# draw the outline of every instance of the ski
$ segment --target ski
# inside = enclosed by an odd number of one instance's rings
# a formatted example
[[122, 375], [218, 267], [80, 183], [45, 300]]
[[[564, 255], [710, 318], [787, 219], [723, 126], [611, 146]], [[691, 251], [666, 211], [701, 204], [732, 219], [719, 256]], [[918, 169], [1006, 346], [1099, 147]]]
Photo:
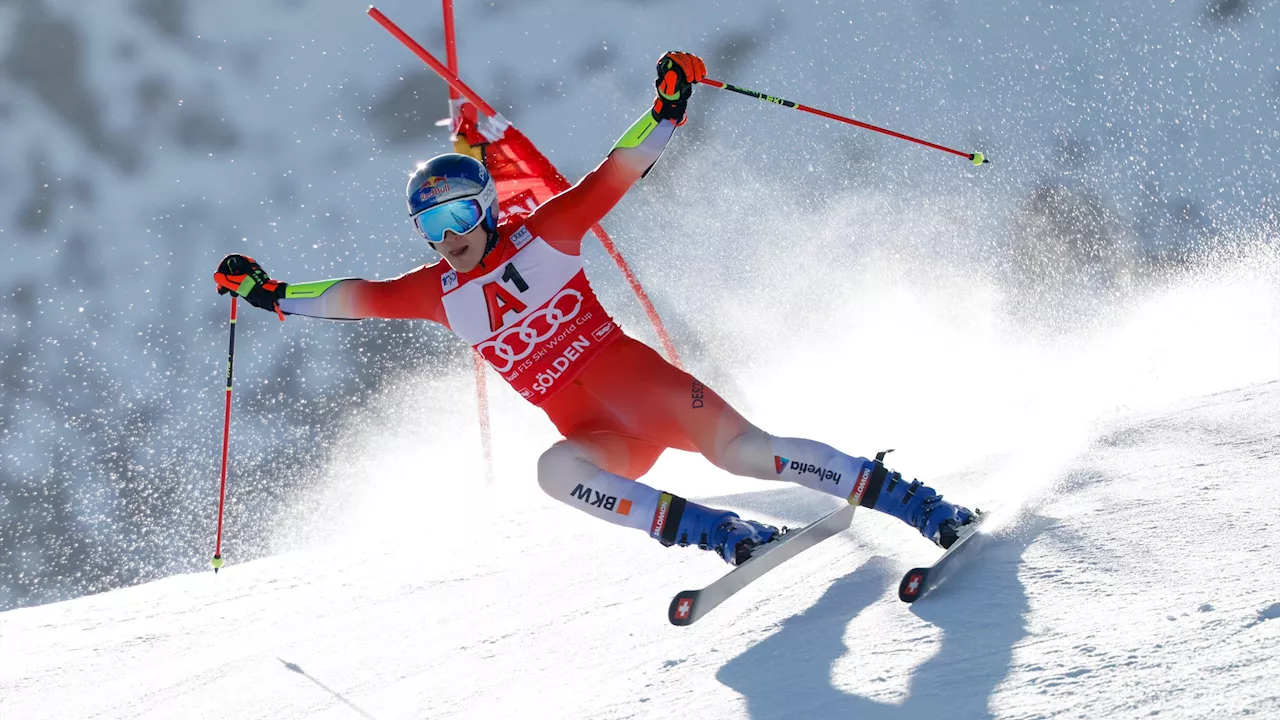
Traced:
[[669, 620], [673, 625], [684, 626], [692, 624], [749, 584], [803, 551], [849, 528], [857, 505], [848, 504], [795, 532], [788, 532], [780, 539], [762, 546], [762, 551], [701, 590], [684, 590], [674, 597], [669, 608]]
[[961, 549], [974, 547], [977, 543], [972, 542], [980, 533], [980, 527], [987, 514], [978, 512], [976, 520], [966, 527], [971, 528], [946, 550], [931, 566], [913, 568], [906, 573], [900, 583], [898, 595], [900, 600], [907, 603], [915, 602], [947, 579], [960, 564], [955, 559]]

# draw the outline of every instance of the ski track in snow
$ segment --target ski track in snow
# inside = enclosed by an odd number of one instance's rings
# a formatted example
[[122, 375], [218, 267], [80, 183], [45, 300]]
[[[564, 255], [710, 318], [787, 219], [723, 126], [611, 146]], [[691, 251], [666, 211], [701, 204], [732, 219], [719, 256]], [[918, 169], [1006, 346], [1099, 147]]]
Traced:
[[[513, 504], [466, 528], [494, 543], [519, 545], [520, 553], [495, 554], [421, 532], [393, 543], [337, 545], [45, 606], [0, 614], [0, 718], [416, 718], [447, 717], [663, 718], [1182, 717], [1273, 717], [1280, 713], [1280, 583], [1263, 561], [1276, 555], [1270, 515], [1239, 508], [1273, 481], [1280, 449], [1280, 382], [1188, 400], [1165, 411], [1115, 420], [1057, 477], [1051, 501], [1008, 514], [961, 574], [912, 607], [896, 601], [899, 574], [931, 552], [860, 512], [851, 531], [803, 554], [688, 629], [666, 624], [665, 607], [674, 591], [704, 583], [724, 570], [707, 555], [655, 548], [636, 537], [633, 550], [588, 521], [564, 524], [555, 505], [517, 513]], [[716, 499], [744, 509], [784, 507], [792, 523], [820, 514], [829, 501], [790, 488]]]

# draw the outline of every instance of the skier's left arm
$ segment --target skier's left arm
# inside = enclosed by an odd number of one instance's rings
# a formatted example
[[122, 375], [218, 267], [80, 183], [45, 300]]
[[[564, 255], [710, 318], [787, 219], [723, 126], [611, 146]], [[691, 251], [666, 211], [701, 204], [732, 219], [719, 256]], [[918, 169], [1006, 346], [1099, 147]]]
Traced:
[[692, 93], [692, 85], [706, 76], [705, 63], [695, 55], [669, 51], [658, 62], [657, 96], [653, 106], [620, 138], [604, 161], [572, 187], [552, 198], [535, 210], [528, 222], [532, 231], [557, 249], [575, 255], [579, 253], [582, 239], [588, 230], [605, 216], [635, 182], [644, 177], [661, 155], [677, 127], [686, 121], [686, 104]]

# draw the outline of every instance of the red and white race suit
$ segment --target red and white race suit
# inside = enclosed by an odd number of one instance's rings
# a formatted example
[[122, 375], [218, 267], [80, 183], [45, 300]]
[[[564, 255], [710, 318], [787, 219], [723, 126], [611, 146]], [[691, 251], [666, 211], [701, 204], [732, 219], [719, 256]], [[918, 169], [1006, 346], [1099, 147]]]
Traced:
[[384, 282], [353, 279], [307, 284], [322, 289], [279, 301], [284, 313], [334, 319], [383, 318], [424, 319], [442, 323], [470, 344], [517, 392], [544, 411], [565, 437], [539, 461], [539, 481], [544, 489], [558, 499], [612, 522], [652, 531], [660, 493], [634, 480], [647, 472], [666, 448], [699, 452], [727, 471], [756, 478], [792, 481], [844, 498], [867, 462], [815, 441], [774, 437], [754, 427], [714, 392], [642, 343], [624, 334], [603, 308], [586, 277], [581, 252], [582, 238], [655, 163], [675, 130], [674, 122], [645, 117], [625, 136], [604, 161], [570, 189], [548, 200], [530, 214], [513, 216], [499, 225], [499, 242], [476, 268], [462, 274], [440, 260]]

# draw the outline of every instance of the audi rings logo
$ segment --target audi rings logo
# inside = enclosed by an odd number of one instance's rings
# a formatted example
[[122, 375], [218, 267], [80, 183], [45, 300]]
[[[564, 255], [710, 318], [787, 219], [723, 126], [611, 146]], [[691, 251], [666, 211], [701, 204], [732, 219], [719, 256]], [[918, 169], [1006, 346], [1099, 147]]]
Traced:
[[582, 308], [582, 293], [570, 288], [565, 288], [550, 300], [547, 306], [527, 316], [519, 323], [505, 330], [492, 339], [480, 344], [478, 348], [500, 374], [511, 370], [517, 361], [522, 360], [532, 354], [538, 343], [551, 339], [560, 331], [563, 324], [574, 319]]

